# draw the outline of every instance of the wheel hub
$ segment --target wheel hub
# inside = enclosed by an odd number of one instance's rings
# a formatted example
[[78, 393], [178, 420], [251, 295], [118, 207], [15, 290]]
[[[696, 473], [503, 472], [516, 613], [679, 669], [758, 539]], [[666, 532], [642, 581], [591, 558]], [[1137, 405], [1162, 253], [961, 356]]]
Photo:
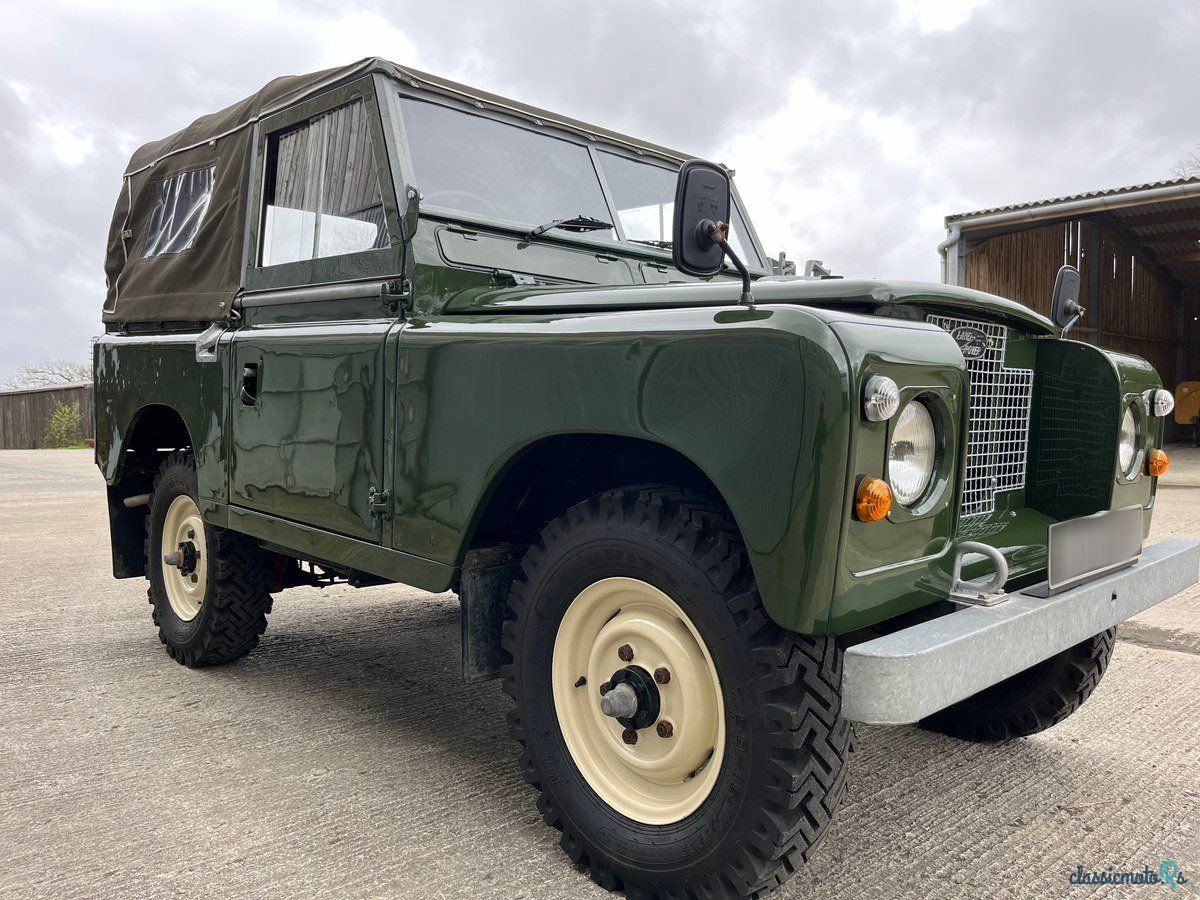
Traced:
[[180, 573], [185, 576], [189, 576], [196, 572], [198, 562], [200, 554], [193, 541], [189, 540], [179, 543], [177, 552], [173, 554], [167, 554], [164, 558], [164, 562], [179, 569]]
[[[605, 715], [615, 718], [626, 729], [640, 730], [654, 725], [659, 718], [661, 703], [659, 691], [653, 677], [641, 667], [632, 665], [615, 671], [610, 680], [600, 686], [600, 709]], [[609, 703], [604, 702], [610, 698]]]

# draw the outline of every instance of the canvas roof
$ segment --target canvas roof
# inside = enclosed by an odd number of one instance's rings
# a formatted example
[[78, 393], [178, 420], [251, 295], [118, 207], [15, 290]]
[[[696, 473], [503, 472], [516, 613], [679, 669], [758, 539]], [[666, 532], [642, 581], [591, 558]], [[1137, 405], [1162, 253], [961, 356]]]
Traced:
[[[340, 67], [274, 79], [254, 94], [219, 111], [201, 117], [172, 135], [143, 145], [133, 155], [126, 169], [110, 228], [105, 267], [108, 289], [102, 316], [107, 323], [218, 321], [228, 316], [242, 282], [243, 242], [254, 123], [298, 102], [376, 72], [446, 95], [470, 99], [482, 108], [491, 107], [593, 138], [680, 162], [690, 157], [676, 151], [373, 57]], [[211, 198], [192, 246], [179, 252], [145, 257], [148, 226], [154, 209], [157, 185], [174, 175], [215, 166]]]

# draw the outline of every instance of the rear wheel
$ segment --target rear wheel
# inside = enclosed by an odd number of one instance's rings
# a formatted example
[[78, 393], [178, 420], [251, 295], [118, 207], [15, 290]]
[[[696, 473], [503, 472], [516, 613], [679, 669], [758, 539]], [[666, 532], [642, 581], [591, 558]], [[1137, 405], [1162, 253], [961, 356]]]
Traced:
[[792, 874], [824, 832], [843, 792], [850, 727], [840, 715], [841, 654], [832, 639], [793, 634], [780, 629], [764, 613], [737, 530], [721, 507], [705, 497], [667, 488], [631, 488], [608, 492], [575, 507], [549, 525], [523, 562], [524, 575], [513, 587], [503, 643], [513, 659], [505, 672], [505, 689], [517, 703], [509, 718], [512, 734], [522, 744], [521, 773], [537, 791], [544, 821], [561, 831], [563, 849], [602, 886], [646, 898], [749, 896], [776, 886]]
[[1114, 627], [933, 715], [919, 722], [921, 727], [973, 742], [997, 742], [1030, 735], [1054, 726], [1076, 711], [1095, 689], [1107, 668], [1114, 648], [1116, 631]]
[[256, 646], [272, 604], [270, 590], [274, 582], [265, 553], [255, 543], [242, 535], [204, 523], [198, 506], [196, 471], [192, 454], [173, 453], [163, 462], [155, 479], [147, 519], [146, 557], [148, 562], [149, 600], [160, 639], [173, 659], [187, 666], [204, 666], [229, 662], [243, 656]]

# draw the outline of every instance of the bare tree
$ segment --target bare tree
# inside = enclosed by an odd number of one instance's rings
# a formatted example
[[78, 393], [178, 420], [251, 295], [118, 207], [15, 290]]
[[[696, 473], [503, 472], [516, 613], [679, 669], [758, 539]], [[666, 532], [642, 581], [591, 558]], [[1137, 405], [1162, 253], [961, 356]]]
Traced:
[[1172, 173], [1180, 178], [1187, 178], [1200, 176], [1200, 144], [1197, 144], [1195, 148], [1182, 160], [1172, 169]]
[[3, 384], [8, 388], [28, 388], [93, 380], [91, 364], [71, 361], [53, 360], [41, 363], [26, 365]]

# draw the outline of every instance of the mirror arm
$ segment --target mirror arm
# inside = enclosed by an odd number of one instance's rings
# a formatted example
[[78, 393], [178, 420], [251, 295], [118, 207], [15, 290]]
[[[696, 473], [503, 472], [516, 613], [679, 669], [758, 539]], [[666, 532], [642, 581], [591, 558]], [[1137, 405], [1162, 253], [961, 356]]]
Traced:
[[743, 262], [731, 247], [726, 240], [715, 241], [731, 261], [741, 276], [742, 282], [742, 293], [739, 301], [740, 305], [753, 306], [755, 301], [751, 292], [751, 282], [749, 272]]
[[1065, 338], [1072, 327], [1082, 318], [1086, 311], [1086, 309], [1076, 303], [1072, 302], [1068, 310], [1071, 313], [1072, 317], [1060, 331], [1060, 338]]
[[708, 247], [714, 243], [721, 248], [726, 257], [730, 259], [741, 276], [742, 282], [742, 293], [739, 301], [739, 305], [754, 306], [755, 301], [751, 292], [751, 280], [748, 270], [741, 259], [727, 242], [729, 227], [728, 223], [722, 222], [715, 222], [706, 218], [699, 223], [697, 230], [702, 237], [709, 242]]

